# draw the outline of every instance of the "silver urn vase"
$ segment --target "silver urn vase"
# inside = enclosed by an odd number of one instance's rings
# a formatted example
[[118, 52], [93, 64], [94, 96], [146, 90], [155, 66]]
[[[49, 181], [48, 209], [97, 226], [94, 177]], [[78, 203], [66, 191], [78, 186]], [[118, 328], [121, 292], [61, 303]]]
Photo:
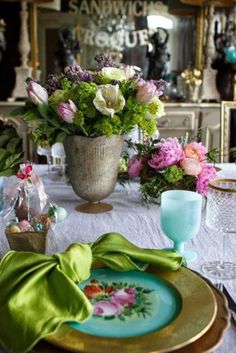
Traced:
[[96, 138], [92, 138], [80, 136], [69, 136], [64, 140], [64, 144], [68, 169], [69, 179], [76, 194], [88, 202], [77, 206], [76, 210], [81, 212], [90, 213], [99, 213], [108, 211], [112, 209], [112, 205], [101, 201], [110, 195], [113, 191], [117, 180], [119, 161], [124, 139], [122, 135], [112, 135], [111, 137], [101, 136]]

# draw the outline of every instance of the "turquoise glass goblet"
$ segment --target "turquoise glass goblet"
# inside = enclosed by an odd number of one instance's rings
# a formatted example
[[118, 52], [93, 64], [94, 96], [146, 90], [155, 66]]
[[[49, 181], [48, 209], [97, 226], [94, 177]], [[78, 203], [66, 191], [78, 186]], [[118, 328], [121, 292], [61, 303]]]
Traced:
[[161, 193], [161, 227], [166, 236], [171, 239], [174, 243], [174, 249], [184, 256], [187, 262], [195, 260], [197, 258], [197, 254], [192, 250], [184, 250], [184, 242], [194, 237], [198, 233], [200, 226], [201, 220], [202, 200], [202, 196], [196, 192], [181, 190], [172, 190]]

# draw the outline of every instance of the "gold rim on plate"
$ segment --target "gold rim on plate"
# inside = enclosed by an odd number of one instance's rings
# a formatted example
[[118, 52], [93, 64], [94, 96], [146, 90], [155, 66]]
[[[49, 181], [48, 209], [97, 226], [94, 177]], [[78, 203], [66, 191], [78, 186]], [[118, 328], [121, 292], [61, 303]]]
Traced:
[[130, 353], [157, 353], [170, 352], [185, 346], [199, 339], [210, 327], [213, 323], [215, 319], [217, 311], [217, 305], [215, 297], [212, 291], [207, 283], [197, 275], [186, 268], [182, 267], [177, 272], [162, 270], [152, 267], [147, 272], [166, 281], [178, 291], [181, 297], [181, 310], [178, 316], [167, 326], [159, 330], [140, 336], [125, 338], [120, 338], [100, 337], [83, 333], [64, 324], [58, 332], [46, 338], [48, 342], [71, 352], [86, 353], [120, 353], [120, 347], [125, 347], [126, 351]]

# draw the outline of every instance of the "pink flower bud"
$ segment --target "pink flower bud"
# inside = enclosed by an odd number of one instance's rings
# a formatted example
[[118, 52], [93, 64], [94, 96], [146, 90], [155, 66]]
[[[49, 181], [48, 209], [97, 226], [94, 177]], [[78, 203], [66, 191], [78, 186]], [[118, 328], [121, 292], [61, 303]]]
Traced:
[[137, 86], [138, 90], [136, 95], [136, 99], [138, 103], [149, 103], [156, 95], [156, 87], [154, 83], [150, 81], [147, 81], [147, 82], [142, 79], [140, 79]]
[[29, 99], [35, 104], [47, 104], [48, 102], [48, 94], [46, 89], [36, 82], [32, 80], [28, 83], [28, 85], [26, 89], [28, 94]]
[[57, 108], [58, 115], [66, 122], [71, 124], [73, 121], [75, 114], [78, 110], [76, 106], [72, 100], [69, 100], [68, 103], [60, 103]]

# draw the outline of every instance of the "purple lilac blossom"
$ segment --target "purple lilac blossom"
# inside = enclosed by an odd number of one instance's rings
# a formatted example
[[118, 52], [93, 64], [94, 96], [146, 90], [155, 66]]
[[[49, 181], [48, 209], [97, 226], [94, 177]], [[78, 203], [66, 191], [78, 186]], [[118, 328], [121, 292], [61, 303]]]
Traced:
[[101, 68], [108, 67], [117, 67], [117, 66], [110, 57], [106, 57], [102, 52], [101, 54], [99, 54], [95, 56], [95, 60], [97, 61], [96, 71], [100, 71], [103, 69]]
[[198, 193], [204, 196], [207, 196], [208, 190], [208, 185], [209, 181], [215, 179], [217, 175], [214, 167], [210, 165], [202, 163], [202, 170], [200, 174], [199, 174], [197, 178], [196, 189]]
[[58, 76], [54, 74], [50, 74], [49, 76], [48, 74], [47, 80], [45, 86], [45, 87], [47, 90], [49, 95], [50, 95], [58, 89], [60, 88], [60, 83], [58, 79]]
[[93, 75], [89, 72], [87, 70], [83, 70], [79, 65], [74, 65], [76, 66], [72, 66], [68, 67], [65, 73], [65, 76], [72, 81], [73, 81], [78, 84], [79, 84], [82, 82], [92, 82], [93, 80]]
[[172, 165], [175, 165], [184, 158], [184, 156], [182, 148], [177, 138], [176, 137], [172, 138], [170, 137], [166, 139], [162, 139], [157, 145], [156, 151], [152, 154], [152, 158], [148, 161], [149, 166], [155, 170], [159, 170], [163, 169]]
[[156, 87], [157, 92], [156, 94], [158, 97], [161, 96], [166, 88], [166, 81], [165, 81], [162, 79], [158, 80], [151, 80], [151, 81]]

